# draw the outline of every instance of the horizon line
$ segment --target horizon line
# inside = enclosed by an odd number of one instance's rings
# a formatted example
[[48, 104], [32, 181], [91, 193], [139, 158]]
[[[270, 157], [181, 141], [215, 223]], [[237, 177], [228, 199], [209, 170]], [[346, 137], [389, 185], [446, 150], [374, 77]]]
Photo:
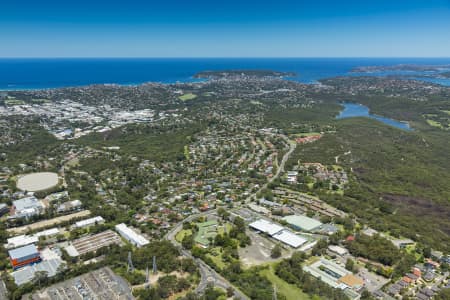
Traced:
[[30, 57], [26, 56], [12, 57], [0, 57], [1, 60], [16, 59], [450, 59], [450, 56], [135, 56], [137, 57], [131, 56], [57, 56], [51, 57], [44, 56]]

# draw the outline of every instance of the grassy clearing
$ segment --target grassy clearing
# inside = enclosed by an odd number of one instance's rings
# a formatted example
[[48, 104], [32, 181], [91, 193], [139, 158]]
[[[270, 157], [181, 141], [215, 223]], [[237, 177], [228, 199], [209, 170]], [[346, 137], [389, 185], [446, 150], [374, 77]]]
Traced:
[[193, 100], [193, 99], [197, 98], [197, 95], [196, 95], [192, 93], [189, 93], [179, 96], [179, 99], [183, 101]]
[[426, 120], [429, 125], [435, 127], [443, 129], [441, 128], [443, 128], [442, 124], [434, 120], [428, 119]]
[[7, 99], [9, 100], [4, 100], [5, 105], [11, 106], [18, 105], [23, 105], [26, 103], [22, 100], [12, 99]]
[[184, 229], [180, 231], [176, 234], [175, 238], [177, 242], [181, 243], [183, 239], [186, 235], [190, 235], [192, 234], [192, 230], [189, 229], [185, 230]]
[[309, 132], [305, 133], [301, 133], [293, 134], [292, 137], [295, 138], [305, 137], [312, 136], [320, 135], [320, 133], [318, 132]]
[[190, 158], [189, 148], [186, 144], [184, 147], [184, 155], [186, 160], [189, 160]]
[[206, 254], [207, 257], [211, 258], [211, 259], [218, 267], [222, 269], [225, 268], [226, 264], [223, 261], [222, 257], [221, 248], [219, 247], [213, 247], [215, 248], [211, 248], [210, 253]]
[[276, 285], [277, 291], [281, 294], [285, 296], [287, 300], [294, 300], [311, 299], [311, 297], [305, 293], [300, 289], [296, 285], [290, 284], [278, 277], [275, 273], [273, 265], [270, 265], [269, 268], [265, 269], [260, 272], [261, 275], [266, 277], [273, 285]]
[[231, 230], [232, 226], [230, 223], [227, 223], [223, 226], [218, 227], [218, 234], [224, 234], [226, 231], [227, 233]]

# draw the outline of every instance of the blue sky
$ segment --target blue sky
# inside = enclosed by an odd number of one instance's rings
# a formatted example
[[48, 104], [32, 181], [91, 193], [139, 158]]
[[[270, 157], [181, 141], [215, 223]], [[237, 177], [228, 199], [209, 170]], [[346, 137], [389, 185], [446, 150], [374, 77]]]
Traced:
[[1, 4], [0, 29], [0, 57], [450, 57], [450, 0], [396, 0], [324, 1], [278, 0], [274, 1], [232, 0], [203, 1], [187, 0], [179, 1], [167, 0], [155, 1], [117, 0], [101, 1], [90, 0], [64, 1], [10, 0]]

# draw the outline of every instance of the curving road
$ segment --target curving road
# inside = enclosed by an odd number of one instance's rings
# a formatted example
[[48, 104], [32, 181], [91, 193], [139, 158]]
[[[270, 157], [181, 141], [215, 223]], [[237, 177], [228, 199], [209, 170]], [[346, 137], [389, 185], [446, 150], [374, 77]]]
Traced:
[[[248, 297], [233, 286], [229, 281], [224, 278], [200, 259], [194, 258], [190, 252], [182, 248], [175, 238], [176, 234], [181, 230], [184, 222], [189, 222], [201, 216], [211, 215], [216, 213], [216, 209], [205, 212], [192, 215], [177, 224], [165, 235], [165, 239], [169, 240], [174, 245], [179, 248], [182, 254], [187, 257], [193, 259], [199, 268], [201, 276], [201, 279], [199, 284], [195, 290], [196, 293], [200, 294], [206, 289], [208, 285], [213, 285], [225, 289], [232, 287], [234, 291], [234, 297], [238, 299], [250, 299]], [[258, 190], [246, 198], [245, 202], [250, 202], [256, 195], [258, 193], [264, 189], [276, 179], [277, 179], [284, 170], [285, 165], [290, 156], [296, 148], [297, 144], [294, 142], [289, 140], [287, 136], [281, 135], [284, 140], [289, 144], [289, 150], [283, 157], [275, 175], [271, 178]]]
[[222, 288], [226, 290], [227, 288], [232, 287], [234, 291], [234, 297], [238, 299], [242, 299], [246, 300], [249, 299], [246, 295], [241, 292], [228, 281], [219, 274], [200, 259], [194, 258], [190, 252], [182, 248], [182, 247], [175, 238], [176, 234], [181, 230], [184, 222], [189, 222], [201, 216], [205, 216], [215, 214], [216, 209], [190, 216], [178, 223], [165, 235], [165, 239], [169, 240], [172, 244], [179, 248], [181, 253], [186, 257], [193, 259], [197, 265], [200, 271], [201, 279], [199, 284], [195, 290], [197, 294], [203, 293], [203, 292], [209, 285], [213, 285]]
[[262, 186], [255, 192], [248, 196], [245, 200], [245, 202], [249, 202], [254, 198], [255, 198], [256, 194], [267, 188], [269, 184], [279, 177], [282, 172], [284, 172], [284, 168], [286, 163], [290, 156], [296, 148], [297, 145], [296, 142], [289, 140], [288, 136], [282, 135], [280, 136], [288, 143], [290, 147], [288, 151], [283, 157], [275, 175], [271, 178]]

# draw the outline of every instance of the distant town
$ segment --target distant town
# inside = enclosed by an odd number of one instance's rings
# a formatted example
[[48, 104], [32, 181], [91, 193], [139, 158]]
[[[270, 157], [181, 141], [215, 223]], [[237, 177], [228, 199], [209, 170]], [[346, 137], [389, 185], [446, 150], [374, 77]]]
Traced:
[[[448, 299], [450, 284], [450, 234], [448, 181], [450, 110], [450, 88], [431, 83], [387, 77], [337, 77], [309, 85], [284, 80], [293, 73], [269, 71], [230, 70], [200, 72], [196, 77], [206, 79], [200, 82], [168, 84], [149, 83], [135, 86], [101, 85], [42, 90], [0, 92], [0, 280], [0, 299], [287, 299]], [[337, 120], [342, 101], [365, 104], [375, 114], [411, 123], [413, 130], [406, 131], [369, 119], [360, 117]], [[355, 71], [370, 72], [378, 69], [367, 67]]]

